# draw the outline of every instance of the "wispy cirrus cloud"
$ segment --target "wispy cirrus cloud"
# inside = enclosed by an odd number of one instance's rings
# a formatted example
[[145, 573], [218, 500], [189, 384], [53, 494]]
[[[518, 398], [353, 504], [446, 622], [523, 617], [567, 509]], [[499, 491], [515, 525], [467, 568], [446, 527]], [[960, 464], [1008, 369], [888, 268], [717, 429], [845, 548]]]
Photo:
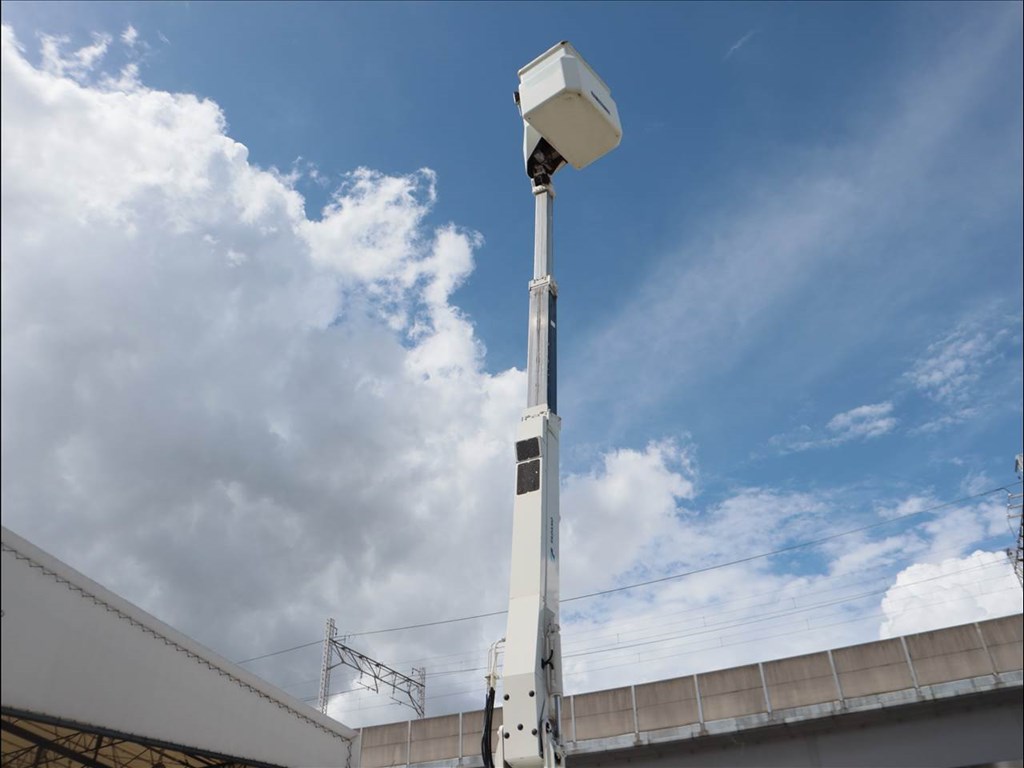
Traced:
[[834, 415], [825, 425], [823, 429], [815, 429], [805, 424], [792, 431], [769, 438], [769, 445], [782, 453], [790, 453], [822, 448], [829, 448], [857, 440], [867, 440], [883, 436], [893, 431], [899, 421], [893, 414], [894, 407], [891, 400], [879, 403], [862, 405]]
[[929, 346], [925, 354], [918, 360], [907, 374], [907, 378], [918, 390], [937, 402], [947, 405], [962, 405], [970, 400], [972, 386], [981, 377], [981, 371], [991, 359], [999, 344], [1009, 333], [1005, 328], [991, 331], [977, 327], [975, 323], [963, 323], [948, 335]]
[[893, 408], [892, 402], [887, 401], [881, 403], [864, 405], [835, 415], [827, 424], [826, 428], [835, 435], [834, 439], [843, 442], [860, 438], [867, 439], [880, 436], [892, 431], [898, 421], [892, 416]]
[[1015, 340], [1012, 328], [1020, 329], [1021, 317], [994, 312], [971, 314], [958, 322], [951, 331], [929, 345], [923, 354], [916, 359], [903, 378], [914, 391], [932, 404], [928, 418], [913, 428], [915, 432], [935, 432], [962, 422], [978, 414], [983, 408], [990, 395], [984, 385], [998, 364], [1006, 360], [1008, 343], [1019, 343], [1019, 329]]
[[[952, 329], [927, 344], [925, 349], [891, 385], [891, 398], [879, 403], [863, 405], [832, 416], [822, 430], [806, 424], [769, 438], [769, 445], [780, 452], [789, 453], [832, 447], [858, 439], [870, 439], [894, 432], [899, 426], [908, 435], [933, 433], [979, 416], [996, 401], [992, 391], [1004, 389], [998, 367], [1011, 365], [1014, 344], [1019, 356], [1020, 334], [1021, 316], [997, 311], [969, 313], [953, 324]], [[923, 417], [912, 412], [923, 406]]]
[[134, 47], [139, 41], [139, 34], [137, 29], [133, 25], [129, 24], [121, 33], [120, 38], [123, 43], [129, 47]]
[[[933, 67], [910, 67], [893, 77], [881, 102], [872, 100], [871, 131], [851, 131], [835, 144], [822, 145], [768, 171], [746, 169], [730, 203], [697, 221], [630, 292], [626, 301], [593, 330], [564, 367], [566, 384], [582, 393], [576, 411], [600, 409], [615, 428], [675, 401], [691, 406], [708, 392], [712, 378], [743, 376], [750, 386], [772, 388], [781, 377], [808, 381], [835, 373], [846, 357], [852, 366], [874, 362], [860, 357], [869, 347], [892, 348], [895, 326], [909, 315], [928, 312], [936, 299], [918, 277], [927, 270], [962, 271], [965, 249], [991, 227], [991, 208], [1015, 216], [1018, 187], [1006, 184], [1004, 166], [992, 144], [972, 130], [993, 72], [1002, 71], [1018, 40], [1004, 19], [994, 19], [965, 32]], [[949, 179], [949, 162], [966, 154], [977, 158], [957, 181]], [[793, 339], [771, 359], [760, 360], [761, 351], [776, 344], [781, 333]], [[982, 212], [967, 188], [993, 189]], [[936, 211], [956, 210], [956, 227], [950, 218], [937, 218]], [[829, 290], [841, 278], [843, 291]]]
[[731, 57], [744, 46], [757, 34], [758, 30], [754, 29], [749, 31], [731, 45], [722, 59], [727, 60]]

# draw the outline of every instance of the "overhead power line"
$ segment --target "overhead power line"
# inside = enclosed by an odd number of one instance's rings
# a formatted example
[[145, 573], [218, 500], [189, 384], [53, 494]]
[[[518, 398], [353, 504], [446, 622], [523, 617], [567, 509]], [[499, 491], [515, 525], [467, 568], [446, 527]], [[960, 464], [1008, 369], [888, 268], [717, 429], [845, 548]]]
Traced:
[[[564, 598], [559, 602], [566, 603], [608, 595], [662, 583], [775, 556], [814, 546], [847, 536], [852, 535], [962, 504], [989, 496], [1000, 491], [1009, 493], [1008, 486], [999, 486], [984, 491], [854, 528], [752, 555], [685, 571], [657, 578]], [[457, 623], [504, 615], [508, 612], [501, 610], [451, 618], [384, 628], [347, 633], [348, 637], [361, 637]], [[244, 664], [322, 644], [322, 638], [241, 660], [235, 663]], [[1010, 486], [1020, 485], [1019, 481]]]
[[[763, 634], [751, 635], [745, 632], [741, 639], [734, 639], [707, 649], [694, 649], [674, 650], [668, 653], [641, 660], [633, 660], [563, 672], [564, 676], [569, 677], [626, 666], [632, 667], [699, 652], [703, 650], [717, 650], [807, 632], [809, 627], [794, 628], [772, 634]], [[819, 630], [877, 619], [885, 616], [885, 612], [876, 612], [815, 626], [813, 629]], [[428, 702], [453, 696], [471, 694], [479, 691], [480, 687], [476, 687], [442, 692], [425, 697]], [[916, 613], [958, 601], [961, 597], [954, 597], [924, 603], [919, 606], [910, 609], [905, 613]], [[395, 702], [348, 707], [351, 712], [361, 711], [396, 706]], [[362, 691], [358, 689], [350, 689], [330, 694], [331, 698]], [[984, 596], [1009, 591], [1005, 588], [980, 594]], [[315, 697], [303, 701], [315, 701]], [[684, 640], [686, 635], [679, 638]]]
[[[661, 626], [672, 626], [699, 620], [706, 622], [710, 615], [719, 616], [749, 612], [752, 601], [759, 607], [765, 607], [765, 598], [778, 605], [792, 601], [793, 607], [813, 596], [838, 593], [850, 590], [862, 585], [881, 583], [891, 585], [892, 563], [887, 561], [836, 577], [825, 574], [814, 577], [829, 585], [823, 588], [803, 589], [796, 593], [792, 592], [789, 586], [783, 588], [775, 587], [757, 592], [744, 592], [728, 599], [717, 600], [713, 603], [694, 605], [681, 610], [668, 611], [658, 610], [656, 619]], [[602, 625], [601, 629], [588, 629], [587, 639], [624, 636], [650, 632], [652, 615], [640, 615]], [[471, 658], [474, 665], [488, 649], [486, 644], [451, 653], [406, 659], [396, 663], [414, 665], [456, 663], [446, 660]], [[929, 550], [929, 558], [958, 555], [962, 548], [958, 546]], [[563, 638], [563, 654], [583, 641], [567, 637]], [[861, 574], [876, 573], [877, 575], [866, 578], [843, 578]]]
[[[859, 593], [841, 598], [819, 602], [808, 605], [782, 609], [733, 620], [729, 619], [677, 632], [672, 632], [609, 645], [585, 648], [564, 654], [565, 659], [582, 657], [601, 653], [605, 653], [658, 644], [772, 621], [822, 609], [857, 602], [866, 598], [886, 593], [898, 589], [903, 589], [949, 578], [970, 572], [996, 567], [1005, 567], [999, 562], [992, 562], [888, 587]], [[485, 666], [433, 672], [427, 676], [431, 678], [485, 671]], [[986, 583], [992, 579], [981, 580]]]
[[[1002, 562], [994, 561], [915, 581], [892, 584], [891, 578], [878, 576], [850, 581], [841, 585], [801, 592], [797, 595], [784, 595], [781, 601], [766, 603], [764, 597], [778, 595], [778, 590], [746, 594], [711, 605], [701, 605], [674, 612], [657, 611], [656, 616], [647, 615], [605, 626], [604, 631], [588, 630], [585, 638], [567, 638], [562, 651], [566, 657], [593, 649], [594, 642], [614, 638], [614, 646], [655, 638], [669, 639], [680, 636], [670, 632], [692, 632], [694, 622], [698, 622], [697, 629], [724, 628], [733, 621], [752, 623], [773, 617], [845, 602], [855, 602], [877, 594], [897, 592], [923, 583], [1003, 566]], [[488, 649], [484, 646], [463, 649], [455, 653], [407, 659], [394, 663], [407, 666], [441, 665], [426, 675], [431, 679], [480, 671], [486, 668], [479, 666], [480, 654]], [[770, 609], [770, 613], [748, 613], [756, 606], [720, 610], [725, 606], [748, 602], [758, 600], [756, 608], [760, 610]], [[278, 685], [284, 690], [317, 682], [317, 677]], [[884, 588], [849, 594], [852, 588], [884, 583]], [[805, 601], [810, 598], [841, 594], [845, 592], [844, 596], [808, 605]], [[958, 552], [960, 547], [932, 550], [931, 557]], [[869, 569], [875, 571], [892, 566], [889, 562]], [[673, 616], [689, 615], [688, 619], [670, 620]], [[445, 661], [460, 658], [461, 662]], [[447, 665], [457, 665], [452, 668], [443, 668]]]

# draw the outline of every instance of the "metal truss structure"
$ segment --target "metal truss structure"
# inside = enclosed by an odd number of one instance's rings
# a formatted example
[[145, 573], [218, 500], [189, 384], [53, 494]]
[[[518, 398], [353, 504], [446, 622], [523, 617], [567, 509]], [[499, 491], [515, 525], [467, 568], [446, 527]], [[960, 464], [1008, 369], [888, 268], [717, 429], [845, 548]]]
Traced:
[[[1017, 528], [1017, 540], [1015, 549], [1006, 549], [1007, 555], [1011, 561], [1018, 579], [1022, 586], [1024, 586], [1024, 518], [1021, 513], [1024, 509], [1024, 493], [1017, 493], [1008, 495], [1007, 508], [1008, 522], [1012, 525], [1016, 520]], [[1019, 479], [1024, 479], [1024, 454], [1018, 454], [1015, 459], [1015, 471]]]
[[0, 716], [0, 739], [2, 743], [2, 765], [6, 768], [268, 768], [270, 764], [250, 762], [182, 746], [167, 744], [113, 731], [47, 717], [36, 713], [26, 713], [4, 707]]
[[412, 668], [412, 676], [408, 676], [348, 646], [338, 636], [334, 618], [329, 618], [326, 623], [318, 700], [319, 710], [326, 715], [330, 689], [331, 671], [340, 666], [347, 666], [359, 672], [359, 682], [363, 687], [379, 694], [382, 687], [390, 690], [391, 698], [398, 703], [412, 707], [421, 720], [425, 715], [425, 697], [426, 673], [425, 668]]

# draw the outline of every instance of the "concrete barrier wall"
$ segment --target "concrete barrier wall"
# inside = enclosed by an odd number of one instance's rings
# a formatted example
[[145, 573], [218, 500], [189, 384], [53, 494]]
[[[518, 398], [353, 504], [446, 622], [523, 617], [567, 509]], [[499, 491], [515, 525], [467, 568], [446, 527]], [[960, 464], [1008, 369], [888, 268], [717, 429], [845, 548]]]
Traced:
[[903, 645], [899, 639], [891, 639], [838, 649], [832, 652], [841, 689], [845, 698], [852, 698], [913, 688], [914, 683]]
[[772, 708], [776, 710], [841, 700], [842, 696], [837, 684], [836, 676], [828, 653], [817, 653], [769, 662], [763, 665], [765, 679], [769, 692], [769, 697]]
[[[703, 731], [705, 724], [854, 699], [932, 686], [1020, 671], [1024, 665], [1024, 617], [1020, 615], [751, 665], [567, 697], [563, 707], [563, 739], [570, 743], [695, 726]], [[361, 765], [365, 768], [381, 768], [436, 761], [478, 757], [484, 712], [479, 711], [362, 729]], [[501, 709], [495, 709], [493, 740], [502, 721]]]
[[743, 716], [768, 711], [764, 688], [759, 666], [755, 664], [702, 674], [697, 676], [704, 721]]
[[981, 635], [976, 626], [968, 625], [910, 636], [906, 638], [906, 644], [912, 661], [918, 685], [927, 685], [993, 674], [995, 670], [983, 643]]
[[[480, 710], [462, 714], [463, 754], [474, 754], [479, 752], [484, 720], [484, 712]], [[493, 713], [491, 738], [492, 744], [496, 744], [498, 736], [498, 730], [503, 723], [503, 713], [500, 708], [496, 708]]]
[[694, 676], [678, 678], [635, 686], [639, 731], [650, 731], [699, 723], [700, 716]]
[[394, 766], [407, 764], [409, 741], [409, 724], [404, 722], [361, 729], [361, 762], [363, 766]]
[[1024, 653], [1024, 623], [1021, 616], [1017, 615], [991, 620], [980, 624], [979, 628], [992, 658], [996, 671], [1000, 673], [1018, 670], [1021, 666], [1021, 658]]
[[626, 734], [634, 731], [633, 706], [632, 692], [630, 688], [621, 688], [573, 696], [573, 703], [575, 714], [575, 741]]
[[[447, 758], [460, 753], [460, 740], [463, 730], [460, 724], [461, 719], [459, 714], [412, 721], [410, 722], [410, 763], [427, 762]], [[478, 734], [483, 729], [481, 724]]]

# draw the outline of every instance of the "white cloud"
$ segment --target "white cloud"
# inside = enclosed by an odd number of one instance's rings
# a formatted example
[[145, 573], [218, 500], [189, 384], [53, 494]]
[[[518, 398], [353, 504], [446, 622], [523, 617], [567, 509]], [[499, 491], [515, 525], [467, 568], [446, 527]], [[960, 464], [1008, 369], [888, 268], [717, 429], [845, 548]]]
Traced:
[[1000, 500], [986, 500], [974, 504], [959, 506], [939, 512], [930, 520], [921, 526], [928, 547], [916, 556], [919, 562], [938, 562], [952, 553], [963, 554], [976, 542], [1007, 533], [1005, 507]]
[[139, 34], [136, 28], [130, 24], [121, 33], [120, 38], [123, 43], [129, 47], [133, 47], [139, 42]]
[[876, 512], [881, 518], [892, 519], [915, 515], [941, 503], [931, 495], [914, 495], [901, 500], [894, 504], [883, 504], [876, 506]]
[[793, 431], [770, 438], [769, 443], [772, 447], [784, 453], [805, 451], [815, 449], [833, 447], [855, 440], [865, 440], [879, 437], [891, 432], [899, 421], [892, 415], [893, 409], [892, 402], [887, 401], [880, 403], [863, 405], [835, 415], [826, 423], [824, 432], [814, 430], [805, 424]]
[[830, 565], [832, 575], [844, 575], [862, 572], [868, 568], [897, 563], [902, 559], [909, 544], [913, 541], [913, 537], [904, 535], [896, 535], [877, 540], [873, 539], [847, 540], [839, 547], [835, 548], [836, 556]]
[[[689, 671], [727, 665], [774, 652], [784, 655], [810, 638], [797, 642], [775, 614], [798, 606], [793, 600], [821, 578], [792, 575], [769, 558], [759, 558], [727, 568], [701, 571], [711, 565], [752, 557], [812, 536], [828, 511], [827, 497], [757, 488], [740, 489], [717, 504], [699, 508], [694, 502], [696, 472], [691, 450], [671, 442], [650, 444], [644, 451], [621, 450], [608, 455], [599, 471], [567, 478], [563, 499], [563, 597], [567, 597], [696, 570], [690, 577], [662, 581], [653, 587], [628, 590], [564, 604], [562, 622], [567, 685], [574, 691], [668, 677]], [[750, 633], [780, 635], [777, 641], [748, 644]], [[752, 622], [754, 627], [742, 639], [734, 635]], [[827, 642], [828, 631], [821, 630], [812, 642]]]
[[976, 551], [967, 557], [946, 559], [936, 563], [918, 563], [902, 570], [881, 602], [885, 616], [879, 631], [880, 637], [885, 638], [1018, 613], [1021, 609], [1021, 588], [1004, 552]]
[[[251, 165], [246, 148], [227, 135], [223, 113], [211, 101], [116, 82], [96, 71], [100, 50], [66, 56], [52, 40], [43, 70], [31, 67], [4, 26], [0, 99], [2, 121], [2, 495], [3, 523], [231, 658], [240, 658], [314, 639], [330, 614], [345, 633], [499, 610], [507, 599], [507, 540], [512, 498], [512, 439], [526, 385], [521, 371], [485, 372], [482, 345], [450, 296], [471, 272], [481, 236], [431, 216], [442, 185], [429, 169], [393, 176], [362, 168], [347, 175], [318, 220], [310, 219], [289, 176]], [[668, 440], [602, 454], [593, 470], [566, 477], [563, 496], [565, 596], [756, 555], [819, 535], [833, 508], [831, 494], [740, 487], [713, 504], [696, 505], [698, 478], [693, 445]], [[572, 690], [676, 674], [686, 664], [705, 668], [859, 638], [844, 622], [864, 617], [846, 605], [794, 618], [839, 587], [826, 563], [813, 574], [784, 558], [765, 558], [641, 590], [567, 604], [566, 645]], [[483, 649], [503, 631], [501, 616], [484, 621], [353, 638], [353, 645], [402, 670], [427, 658], [428, 672], [472, 670], [429, 681], [432, 711], [478, 707]], [[315, 692], [319, 648], [252, 666], [302, 697]], [[973, 507], [969, 521], [927, 531], [918, 545], [925, 553], [932, 538], [955, 544], [991, 529], [990, 514]], [[355, 723], [406, 716], [354, 695], [335, 700], [332, 711]], [[593, 652], [596, 643], [647, 642], [662, 622], [679, 636], [642, 651]], [[848, 415], [834, 431], [869, 438], [887, 414]], [[882, 555], [860, 557], [861, 569], [889, 562]]]
[[[521, 372], [484, 373], [481, 344], [448, 296], [471, 269], [480, 237], [452, 225], [429, 222], [437, 185], [429, 170], [396, 177], [363, 170], [352, 173], [317, 222], [306, 219], [302, 199], [281, 175], [251, 166], [245, 148], [226, 135], [224, 117], [213, 102], [147, 89], [115, 90], [102, 75], [55, 65], [37, 71], [19, 52], [10, 29], [3, 27], [2, 102], [3, 520], [9, 526], [230, 657], [241, 658], [317, 635], [327, 615], [336, 615], [345, 631], [474, 612], [505, 602], [508, 559], [502, 541], [511, 500], [511, 443], [525, 384]], [[386, 661], [421, 652], [415, 642], [385, 636], [362, 646]], [[302, 679], [319, 670], [314, 656], [272, 660], [275, 679]], [[423, 639], [424, 647], [439, 648], [466, 634], [451, 626]]]
[[65, 36], [41, 35], [41, 43], [42, 65], [44, 70], [59, 77], [68, 76], [80, 81], [86, 78], [97, 66], [107, 53], [111, 40], [110, 35], [94, 35], [93, 43], [66, 54], [63, 50], [71, 40]]
[[[687, 234], [667, 249], [659, 263], [626, 292], [628, 299], [597, 328], [564, 370], [589, 401], [576, 407], [602, 408], [609, 418], [634, 419], [637, 411], [696, 396], [708, 380], [744, 381], [748, 387], [773, 392], [782, 380], [792, 389], [819, 383], [853, 353], [893, 343], [893, 326], [923, 306], [921, 273], [959, 263], [974, 238], [990, 231], [995, 211], [1017, 216], [1019, 185], [1006, 182], [1004, 152], [1017, 146], [1018, 126], [1000, 119], [998, 143], [980, 139], [966, 128], [978, 121], [986, 85], [1016, 52], [1018, 12], [1007, 9], [958, 35], [939, 60], [894, 74], [883, 89], [860, 95], [864, 105], [851, 104], [850, 124], [871, 127], [846, 134], [844, 142], [780, 148], [787, 160], [760, 172], [740, 165], [724, 191], [735, 203], [688, 221]], [[950, 179], [950, 161], [967, 154], [976, 159], [962, 178]], [[771, 360], [760, 355], [766, 347], [777, 352]], [[822, 289], [847, 279], [841, 290]], [[617, 395], [629, 389], [628, 403]], [[992, 190], [980, 196], [973, 189]]]
[[895, 426], [897, 422], [895, 418], [891, 416], [893, 408], [892, 402], [864, 405], [836, 415], [826, 424], [827, 429], [836, 435], [835, 439], [843, 442], [857, 438], [874, 438], [890, 432]]
[[665, 560], [653, 549], [666, 547], [668, 541], [674, 541], [685, 525], [679, 517], [679, 504], [695, 495], [695, 469], [689, 452], [672, 442], [650, 443], [643, 452], [624, 449], [605, 454], [601, 468], [588, 475], [572, 475], [566, 478], [561, 500], [564, 507], [562, 545], [569, 557], [564, 558], [562, 576], [565, 596], [608, 586], [618, 577], [637, 568], [656, 566]]
[[913, 386], [940, 403], [951, 405], [963, 405], [969, 400], [972, 386], [980, 377], [982, 369], [989, 360], [1000, 342], [1008, 333], [1004, 328], [991, 333], [986, 329], [974, 328], [974, 323], [965, 323], [956, 328], [952, 333], [930, 345], [925, 354], [913, 366], [907, 375]]
[[970, 470], [961, 482], [960, 486], [961, 492], [964, 496], [969, 496], [981, 493], [994, 487], [996, 484], [992, 478], [983, 470]]
[[757, 30], [751, 30], [745, 34], [730, 46], [723, 59], [728, 59], [740, 49], [749, 42], [752, 37], [756, 34]]
[[952, 331], [930, 344], [905, 374], [906, 381], [938, 409], [913, 428], [914, 433], [934, 433], [976, 417], [989, 406], [994, 392], [1001, 389], [990, 382], [997, 365], [1005, 362], [1007, 343], [1019, 344], [1019, 329], [1022, 320], [1019, 314], [1005, 314], [995, 309], [970, 314], [956, 324]]

